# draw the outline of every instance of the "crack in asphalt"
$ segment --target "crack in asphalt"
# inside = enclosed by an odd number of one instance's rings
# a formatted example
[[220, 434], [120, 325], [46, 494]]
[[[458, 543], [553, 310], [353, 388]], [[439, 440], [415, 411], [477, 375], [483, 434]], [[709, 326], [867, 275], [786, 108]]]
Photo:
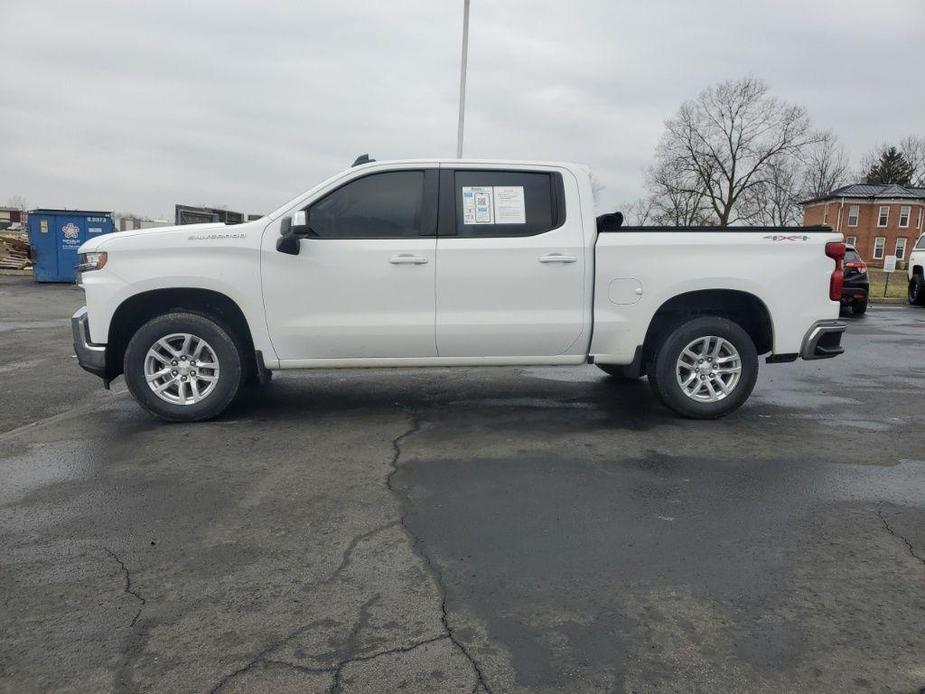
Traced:
[[363, 541], [370, 538], [386, 529], [400, 525], [400, 520], [395, 520], [390, 522], [376, 527], [358, 535], [353, 538], [343, 552], [341, 561], [338, 567], [328, 576], [313, 586], [307, 587], [314, 587], [327, 585], [335, 581], [348, 567], [352, 561], [352, 555], [357, 546]]
[[[232, 680], [259, 665], [276, 665], [288, 667], [306, 674], [331, 674], [334, 680], [329, 690], [332, 694], [340, 691], [340, 679], [343, 669], [350, 664], [371, 661], [384, 656], [401, 653], [407, 653], [425, 645], [449, 638], [445, 633], [404, 646], [397, 647], [363, 655], [355, 655], [340, 661], [334, 667], [320, 668], [307, 667], [290, 661], [266, 657], [266, 655], [293, 636], [283, 640], [265, 649], [255, 658], [245, 666], [225, 677], [209, 693], [214, 694], [219, 692]], [[352, 630], [349, 639], [355, 639], [364, 621], [362, 617]], [[314, 623], [299, 630], [300, 632], [317, 625]], [[368, 602], [364, 607], [370, 606]]]
[[[328, 694], [339, 694], [342, 685], [341, 680], [342, 674], [345, 667], [353, 663], [368, 662], [380, 657], [400, 653], [407, 653], [425, 645], [450, 638], [447, 634], [443, 634], [410, 644], [409, 646], [403, 646], [376, 652], [372, 654], [352, 656], [339, 662], [333, 670], [333, 680]], [[360, 621], [351, 632], [351, 638], [356, 638], [361, 628]]]
[[[324, 673], [333, 673], [336, 668], [306, 668], [285, 661], [269, 659], [266, 656], [307, 631], [319, 625], [320, 621], [314, 621], [308, 624], [300, 626], [258, 652], [256, 656], [242, 667], [225, 676], [210, 690], [210, 694], [214, 694], [220, 691], [228, 682], [259, 664], [266, 663], [288, 664], [292, 667], [317, 674]], [[336, 569], [329, 575], [316, 583], [306, 586], [309, 588], [327, 585], [335, 581], [346, 569], [352, 561], [352, 555], [356, 548], [363, 540], [367, 539], [386, 529], [398, 525], [400, 521], [392, 521], [355, 536], [346, 547], [342, 555], [341, 561]]]
[[877, 508], [877, 514], [888, 533], [902, 541], [906, 546], [909, 554], [914, 558], [921, 562], [925, 565], [925, 558], [917, 554], [911, 542], [905, 537], [896, 532], [889, 523], [883, 513], [882, 508]]
[[140, 602], [138, 609], [128, 626], [134, 627], [138, 620], [142, 610], [146, 602], [145, 598], [132, 588], [131, 575], [129, 570], [117, 554], [108, 548], [104, 548], [107, 553], [119, 564], [123, 573], [125, 582], [124, 592], [132, 596]]
[[316, 622], [301, 626], [258, 652], [256, 656], [242, 667], [225, 676], [210, 690], [210, 694], [218, 694], [229, 682], [259, 665], [273, 664], [290, 667], [308, 674], [330, 674], [334, 677], [328, 694], [339, 694], [342, 686], [341, 678], [344, 668], [353, 663], [367, 662], [383, 656], [410, 652], [425, 645], [448, 639], [470, 664], [476, 679], [472, 692], [482, 691], [492, 694], [478, 662], [456, 635], [449, 623], [447, 605], [447, 592], [442, 575], [432, 559], [424, 552], [421, 541], [410, 529], [406, 522], [407, 510], [410, 500], [393, 487], [393, 477], [399, 470], [403, 441], [421, 430], [421, 421], [415, 411], [408, 411], [410, 426], [391, 441], [393, 453], [390, 463], [391, 470], [386, 478], [386, 487], [399, 500], [402, 510], [400, 519], [387, 523], [355, 536], [345, 548], [339, 565], [331, 574], [313, 586], [332, 584], [349, 566], [354, 552], [361, 542], [391, 527], [400, 526], [410, 539], [414, 553], [422, 559], [440, 594], [440, 618], [444, 633], [407, 645], [361, 655], [355, 654], [359, 647], [358, 636], [368, 622], [370, 609], [382, 596], [377, 594], [365, 602], [360, 608], [360, 614], [345, 642], [341, 659], [331, 668], [310, 668], [283, 660], [267, 658], [270, 653], [320, 623]]
[[421, 419], [414, 410], [409, 411], [410, 427], [392, 440], [393, 455], [391, 463], [392, 470], [386, 478], [386, 485], [390, 492], [398, 498], [402, 507], [400, 525], [412, 542], [412, 550], [422, 559], [437, 587], [440, 597], [441, 622], [448, 638], [470, 664], [476, 677], [473, 693], [481, 687], [488, 694], [492, 694], [479, 663], [454, 632], [449, 622], [447, 603], [447, 592], [443, 576], [433, 559], [424, 551], [423, 543], [412, 531], [407, 523], [407, 508], [411, 503], [410, 498], [396, 490], [393, 484], [393, 477], [399, 471], [402, 452], [402, 442], [419, 431], [421, 427]]

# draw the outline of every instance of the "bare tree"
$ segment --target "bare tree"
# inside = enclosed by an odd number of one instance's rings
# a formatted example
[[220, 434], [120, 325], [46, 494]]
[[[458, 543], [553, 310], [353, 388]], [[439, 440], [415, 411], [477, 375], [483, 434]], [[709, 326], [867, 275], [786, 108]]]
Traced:
[[592, 190], [592, 195], [595, 206], [600, 205], [600, 195], [605, 190], [606, 186], [602, 183], [600, 181], [592, 171], [590, 174], [590, 179]]
[[650, 195], [646, 195], [630, 202], [622, 204], [620, 209], [624, 215], [625, 224], [629, 226], [646, 226], [651, 220], [654, 198]]
[[911, 185], [918, 187], [925, 187], [925, 136], [909, 135], [900, 141], [898, 147], [912, 167]]
[[[684, 103], [675, 117], [666, 122], [666, 130], [656, 150], [656, 169], [673, 171], [679, 182], [675, 190], [693, 196], [702, 195], [718, 224], [724, 226], [747, 220], [749, 214], [742, 200], [753, 188], [764, 185], [773, 161], [781, 157], [794, 156], [819, 139], [819, 135], [811, 130], [810, 120], [804, 107], [790, 104], [770, 95], [768, 85], [760, 79], [748, 77], [739, 80], [723, 82], [705, 90], [697, 98]], [[691, 202], [697, 207], [697, 197]]]
[[27, 202], [25, 197], [17, 194], [10, 197], [7, 202], [7, 206], [16, 209], [24, 211], [27, 207]]
[[799, 160], [792, 156], [779, 156], [770, 160], [759, 184], [751, 187], [743, 194], [741, 208], [743, 218], [750, 223], [771, 226], [790, 226], [799, 224], [802, 218], [802, 209], [799, 204], [802, 195], [804, 172]]
[[802, 181], [800, 194], [807, 198], [813, 198], [825, 196], [833, 190], [848, 183], [851, 176], [848, 156], [845, 149], [831, 130], [818, 132], [818, 141], [808, 146], [802, 156], [803, 170]]
[[671, 226], [702, 226], [715, 224], [716, 220], [707, 196], [703, 191], [689, 186], [689, 181], [680, 170], [672, 167], [670, 163], [658, 160], [655, 165], [648, 169], [646, 175], [646, 185], [651, 197], [650, 219], [656, 224]]

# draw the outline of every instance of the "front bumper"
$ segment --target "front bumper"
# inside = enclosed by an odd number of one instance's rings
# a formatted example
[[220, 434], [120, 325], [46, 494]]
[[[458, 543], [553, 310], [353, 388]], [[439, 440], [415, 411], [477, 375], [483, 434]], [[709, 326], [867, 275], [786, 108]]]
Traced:
[[847, 327], [846, 323], [835, 320], [824, 320], [815, 322], [806, 334], [803, 341], [800, 355], [803, 359], [808, 360], [831, 358], [844, 353], [844, 348], [841, 344], [842, 337]]
[[89, 338], [89, 333], [87, 309], [84, 305], [72, 317], [71, 322], [73, 337], [74, 349], [79, 365], [85, 370], [106, 380], [106, 346], [92, 343]]

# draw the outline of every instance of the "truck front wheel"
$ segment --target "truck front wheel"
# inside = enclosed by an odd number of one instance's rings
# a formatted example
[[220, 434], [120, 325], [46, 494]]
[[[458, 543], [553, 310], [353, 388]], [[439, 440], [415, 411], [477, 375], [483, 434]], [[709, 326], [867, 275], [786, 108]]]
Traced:
[[151, 414], [168, 421], [198, 421], [212, 418], [224, 410], [235, 396], [242, 381], [242, 356], [236, 342], [223, 325], [206, 316], [192, 313], [176, 312], [157, 317], [144, 324], [132, 337], [125, 351], [124, 364], [125, 379], [130, 392], [139, 404]]
[[669, 333], [656, 352], [651, 367], [649, 382], [655, 395], [669, 408], [686, 417], [701, 419], [717, 418], [726, 415], [741, 406], [752, 392], [757, 377], [758, 363], [756, 348], [750, 336], [737, 324], [727, 319], [714, 316], [706, 316], [692, 319], [677, 326]]

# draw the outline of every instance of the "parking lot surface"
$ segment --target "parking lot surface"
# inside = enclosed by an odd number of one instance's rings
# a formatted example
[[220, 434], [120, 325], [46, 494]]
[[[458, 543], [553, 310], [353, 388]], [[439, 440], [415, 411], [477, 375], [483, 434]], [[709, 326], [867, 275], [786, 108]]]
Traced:
[[26, 277], [0, 279], [0, 691], [245, 692], [717, 692], [916, 692], [925, 686], [925, 310], [880, 305], [850, 324], [845, 355], [834, 360], [763, 366], [754, 396], [738, 413], [718, 421], [679, 420], [654, 401], [645, 383], [619, 385], [593, 367], [333, 371], [278, 374], [271, 386], [249, 393], [216, 422], [166, 426], [142, 414], [119, 379], [108, 393], [73, 360], [67, 317], [83, 302], [74, 286], [35, 286]]

